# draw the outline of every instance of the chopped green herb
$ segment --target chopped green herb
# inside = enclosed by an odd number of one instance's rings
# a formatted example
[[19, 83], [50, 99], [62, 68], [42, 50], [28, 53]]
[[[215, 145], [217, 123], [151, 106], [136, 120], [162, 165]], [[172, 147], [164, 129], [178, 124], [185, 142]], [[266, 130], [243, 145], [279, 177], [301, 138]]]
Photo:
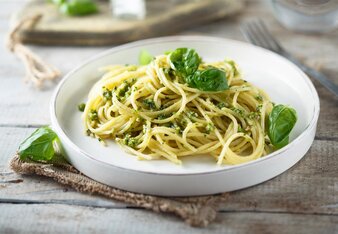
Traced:
[[156, 107], [155, 102], [151, 99], [145, 99], [144, 98], [143, 103], [145, 107], [146, 105], [147, 109], [151, 109], [152, 110], [156, 109]]
[[246, 133], [246, 131], [240, 126], [238, 126], [238, 132]]
[[133, 137], [132, 138], [130, 134], [126, 134], [124, 138], [123, 139], [122, 143], [125, 145], [130, 146], [128, 147], [134, 148], [139, 144], [139, 140]]
[[173, 129], [174, 129], [176, 134], [182, 134], [183, 131], [182, 130], [180, 126], [175, 122], [171, 122], [169, 127]]
[[80, 103], [78, 106], [78, 110], [82, 112], [84, 111], [86, 104], [84, 103]]
[[178, 124], [180, 127], [180, 128], [185, 129], [188, 123], [189, 121], [190, 123], [190, 119], [186, 118], [188, 117], [183, 116], [179, 116], [179, 117], [175, 119]]
[[220, 102], [215, 105], [220, 109], [227, 107], [229, 107], [229, 104], [228, 103]]
[[93, 121], [99, 120], [98, 119], [98, 114], [96, 110], [91, 110], [89, 114], [89, 119]]
[[130, 95], [130, 84], [129, 82], [125, 80], [119, 87], [116, 91], [116, 94], [118, 98], [122, 98], [128, 96], [129, 93]]
[[173, 115], [171, 114], [162, 114], [158, 115], [157, 119], [162, 120], [170, 117], [171, 116]]
[[238, 108], [232, 107], [230, 109], [242, 117], [246, 117], [244, 115], [244, 110]]
[[103, 91], [102, 95], [103, 95], [105, 101], [108, 101], [112, 99], [112, 91], [111, 91], [105, 87], [103, 87]]
[[263, 97], [262, 96], [258, 94], [258, 95], [255, 96], [255, 99], [258, 101], [262, 102], [263, 101]]
[[207, 135], [208, 134], [209, 134], [216, 129], [215, 128], [215, 127], [213, 123], [207, 123], [206, 127], [205, 127]]
[[261, 112], [261, 110], [263, 106], [264, 105], [260, 104], [256, 107], [256, 111], [259, 112]]
[[256, 120], [260, 119], [260, 113], [258, 112], [250, 112], [247, 117], [252, 120], [256, 119]]
[[197, 113], [193, 111], [189, 111], [188, 110], [187, 115], [189, 119], [195, 118], [198, 118], [198, 113]]

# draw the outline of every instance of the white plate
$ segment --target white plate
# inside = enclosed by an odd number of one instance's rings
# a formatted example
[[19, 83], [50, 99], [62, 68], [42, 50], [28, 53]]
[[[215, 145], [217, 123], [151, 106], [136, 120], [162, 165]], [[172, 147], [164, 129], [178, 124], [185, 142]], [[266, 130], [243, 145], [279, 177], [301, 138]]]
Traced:
[[[292, 166], [304, 156], [313, 142], [319, 113], [319, 99], [316, 91], [308, 77], [296, 66], [284, 58], [269, 51], [241, 42], [219, 38], [195, 36], [179, 36], [150, 39], [119, 46], [102, 53], [83, 64], [66, 75], [57, 88], [52, 100], [50, 107], [52, 126], [61, 139], [69, 161], [79, 170], [88, 176], [102, 183], [126, 190], [148, 194], [171, 196], [204, 195], [236, 190], [257, 184], [267, 180], [283, 172]], [[96, 139], [85, 136], [80, 113], [77, 109], [78, 104], [85, 101], [90, 88], [100, 77], [99, 67], [112, 64], [137, 64], [140, 50], [145, 49], [156, 55], [179, 47], [187, 47], [194, 48], [207, 61], [222, 60], [226, 57], [234, 59], [239, 65], [244, 74], [244, 78], [265, 90], [274, 102], [290, 105], [295, 108], [298, 114], [298, 121], [291, 135], [291, 143], [285, 147], [269, 155], [257, 160], [236, 166], [218, 166], [211, 157], [203, 156], [184, 157], [182, 167], [165, 160], [149, 161], [139, 161], [132, 155], [125, 153], [115, 142], [109, 142], [107, 147], [102, 146]]]

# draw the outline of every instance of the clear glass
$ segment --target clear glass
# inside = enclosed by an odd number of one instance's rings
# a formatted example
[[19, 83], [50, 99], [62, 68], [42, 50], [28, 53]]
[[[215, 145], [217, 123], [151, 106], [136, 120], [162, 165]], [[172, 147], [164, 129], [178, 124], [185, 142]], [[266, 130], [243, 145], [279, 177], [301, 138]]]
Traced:
[[272, 5], [276, 18], [286, 27], [293, 30], [307, 32], [325, 32], [330, 31], [337, 27], [338, 23], [338, 0], [271, 0]]

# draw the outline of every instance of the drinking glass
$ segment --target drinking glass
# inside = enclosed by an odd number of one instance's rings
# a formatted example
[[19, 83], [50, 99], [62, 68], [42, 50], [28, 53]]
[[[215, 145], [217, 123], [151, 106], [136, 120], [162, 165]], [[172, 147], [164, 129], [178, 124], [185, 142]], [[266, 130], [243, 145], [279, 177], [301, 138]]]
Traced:
[[311, 32], [326, 32], [332, 30], [337, 27], [338, 23], [338, 0], [271, 0], [272, 7], [276, 17], [284, 26], [290, 29], [298, 31]]

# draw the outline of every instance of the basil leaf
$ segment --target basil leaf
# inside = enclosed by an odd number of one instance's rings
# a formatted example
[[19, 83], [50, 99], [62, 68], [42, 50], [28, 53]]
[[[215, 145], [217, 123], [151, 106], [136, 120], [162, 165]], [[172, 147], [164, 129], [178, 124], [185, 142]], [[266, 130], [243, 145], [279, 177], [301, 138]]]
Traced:
[[295, 125], [297, 120], [297, 116], [296, 112], [293, 108], [289, 107], [280, 104], [274, 106], [269, 116], [268, 121], [268, 135], [272, 144], [278, 149], [283, 147], [289, 143], [289, 135]]
[[178, 48], [170, 54], [170, 60], [176, 71], [184, 78], [195, 73], [197, 70], [199, 66], [201, 60], [199, 56], [194, 49], [184, 48]]
[[61, 4], [60, 8], [59, 8], [62, 13], [73, 16], [81, 16], [90, 14], [95, 13], [98, 11], [96, 4], [91, 0], [69, 0], [71, 1], [67, 1]]
[[54, 144], [60, 143], [58, 137], [55, 132], [48, 127], [41, 127], [34, 132], [25, 140], [21, 143], [18, 150], [18, 154], [20, 155], [20, 159], [24, 160], [28, 157], [30, 159], [36, 161], [48, 161], [52, 159], [55, 153]]
[[196, 71], [193, 76], [188, 77], [186, 80], [189, 86], [192, 87], [196, 88], [202, 91], [214, 92], [223, 91], [229, 89], [229, 87], [227, 81], [225, 72], [216, 68], [211, 68], [204, 70], [200, 71], [200, 70]]
[[142, 49], [139, 55], [139, 64], [142, 65], [146, 65], [150, 63], [153, 59], [153, 57], [147, 50], [143, 49]]

